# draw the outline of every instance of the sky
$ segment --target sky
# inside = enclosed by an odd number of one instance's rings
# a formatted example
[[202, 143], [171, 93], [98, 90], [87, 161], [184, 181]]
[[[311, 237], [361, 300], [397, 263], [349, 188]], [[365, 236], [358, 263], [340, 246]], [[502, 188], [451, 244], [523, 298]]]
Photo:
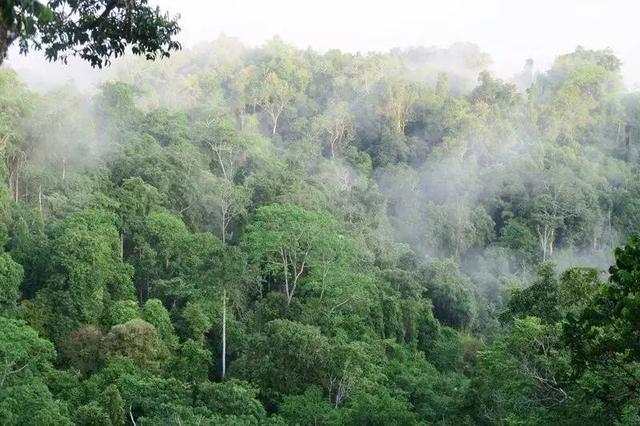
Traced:
[[[623, 73], [627, 87], [640, 90], [640, 38], [636, 34], [640, 12], [640, 0], [332, 0], [149, 0], [172, 14], [180, 14], [182, 31], [178, 39], [187, 47], [215, 39], [221, 34], [238, 38], [248, 46], [258, 46], [276, 35], [301, 48], [312, 47], [321, 51], [336, 48], [352, 52], [385, 51], [395, 47], [433, 46], [447, 47], [456, 42], [474, 42], [493, 58], [492, 72], [505, 79], [521, 70], [527, 58], [533, 58], [537, 69], [545, 70], [557, 55], [573, 51], [579, 45], [595, 49], [610, 47], [623, 63]], [[89, 87], [105, 77], [106, 73], [73, 63], [70, 67], [49, 65], [37, 54], [21, 58], [14, 49], [7, 60], [35, 89], [45, 89], [69, 83]]]

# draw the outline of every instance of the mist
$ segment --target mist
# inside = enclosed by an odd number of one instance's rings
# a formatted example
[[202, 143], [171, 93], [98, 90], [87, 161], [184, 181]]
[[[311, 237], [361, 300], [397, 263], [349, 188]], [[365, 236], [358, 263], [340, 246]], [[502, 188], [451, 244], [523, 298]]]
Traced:
[[[90, 54], [96, 46], [82, 37], [86, 26], [99, 21], [115, 28], [106, 41], [129, 40], [131, 47], [101, 70], [73, 56], [67, 63], [48, 63], [38, 51], [20, 57], [14, 44], [0, 70], [0, 363], [0, 423], [79, 424], [442, 425], [639, 424], [640, 354], [637, 343], [638, 281], [640, 266], [640, 43], [628, 35], [640, 11], [634, 2], [582, 0], [526, 2], [501, 0], [305, 2], [205, 2], [165, 0], [150, 3], [169, 15], [148, 9], [146, 1], [100, 2], [83, 15], [90, 22], [74, 28], [78, 12], [49, 2], [71, 26], [57, 29], [65, 40], [74, 32]], [[112, 59], [99, 48], [94, 63]], [[171, 16], [178, 14], [182, 31], [177, 34]], [[91, 37], [104, 36], [98, 24]]]
[[[385, 52], [395, 48], [429, 47], [446, 48], [456, 43], [465, 42], [476, 44], [491, 57], [491, 71], [500, 78], [509, 79], [522, 70], [526, 60], [533, 59], [536, 71], [545, 71], [557, 56], [581, 46], [594, 49], [611, 48], [623, 63], [622, 73], [627, 87], [634, 88], [640, 85], [640, 42], [629, 36], [629, 29], [635, 27], [635, 18], [640, 12], [640, 6], [634, 1], [612, 0], [605, 8], [599, 0], [540, 1], [533, 4], [523, 0], [459, 0], [444, 2], [424, 2], [413, 0], [402, 0], [392, 5], [382, 1], [367, 2], [358, 0], [345, 3], [334, 0], [320, 3], [301, 3], [289, 0], [266, 3], [256, 0], [241, 0], [237, 2], [219, 2], [206, 5], [199, 1], [156, 0], [151, 1], [173, 14], [179, 14], [183, 29], [178, 38], [186, 48], [218, 38], [221, 34], [238, 39], [246, 45], [256, 47], [277, 35], [301, 49], [311, 47], [322, 52], [335, 48], [352, 53]], [[38, 89], [54, 88], [72, 81], [84, 88], [91, 87], [108, 78], [108, 72], [91, 70], [89, 66], [74, 60], [67, 66], [48, 64], [38, 53], [22, 58], [14, 45], [9, 55], [9, 65], [24, 72], [23, 79]]]

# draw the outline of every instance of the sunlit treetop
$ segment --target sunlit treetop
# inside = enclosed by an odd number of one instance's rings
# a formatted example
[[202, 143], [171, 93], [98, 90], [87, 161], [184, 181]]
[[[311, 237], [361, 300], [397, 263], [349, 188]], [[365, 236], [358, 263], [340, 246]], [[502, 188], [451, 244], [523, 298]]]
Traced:
[[144, 55], [147, 59], [154, 60], [158, 57], [168, 57], [171, 51], [179, 50], [181, 46], [174, 38], [180, 30], [176, 17], [172, 17], [156, 8], [149, 6], [147, 0], [55, 0], [44, 2], [33, 0], [0, 0], [0, 66], [6, 56], [8, 49], [14, 42], [18, 42], [22, 55], [32, 50], [43, 50], [47, 60], [66, 62], [69, 56], [77, 56], [87, 61], [94, 67], [108, 66], [113, 58], [123, 55], [129, 46], [135, 55]]

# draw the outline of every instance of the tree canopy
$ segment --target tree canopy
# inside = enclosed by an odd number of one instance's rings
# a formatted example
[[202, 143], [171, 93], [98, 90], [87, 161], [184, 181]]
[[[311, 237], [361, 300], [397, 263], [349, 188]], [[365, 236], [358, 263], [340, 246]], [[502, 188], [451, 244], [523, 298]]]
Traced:
[[[0, 424], [196, 425], [640, 425], [639, 285], [640, 281], [640, 96], [622, 87], [619, 62], [609, 50], [578, 50], [558, 57], [548, 71], [533, 74], [531, 63], [511, 82], [487, 73], [488, 56], [471, 44], [457, 44], [449, 48], [418, 48], [368, 55], [296, 49], [277, 38], [255, 49], [225, 37], [154, 64], [131, 56], [113, 68], [114, 80], [87, 94], [68, 87], [47, 93], [32, 92], [10, 69], [0, 69], [0, 379]], [[10, 2], [17, 12], [33, 4], [20, 24], [27, 43], [55, 43], [52, 59], [75, 53], [106, 63], [129, 44], [152, 56], [172, 52], [175, 23], [142, 2], [48, 2], [44, 12], [33, 2]], [[83, 25], [96, 25], [89, 38], [56, 39], [56, 31], [79, 31]], [[125, 28], [126, 37], [108, 41], [111, 31]]]

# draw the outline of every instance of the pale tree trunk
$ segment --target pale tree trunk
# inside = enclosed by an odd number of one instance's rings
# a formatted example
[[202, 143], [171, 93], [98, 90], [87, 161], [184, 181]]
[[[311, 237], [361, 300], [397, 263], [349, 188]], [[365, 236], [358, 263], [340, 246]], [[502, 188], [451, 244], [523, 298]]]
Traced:
[[10, 171], [8, 173], [8, 184], [11, 196], [14, 201], [15, 201], [15, 187], [14, 176], [14, 172]]
[[368, 76], [367, 76], [365, 72], [363, 84], [364, 90], [367, 95], [370, 94], [370, 84]]
[[280, 250], [280, 254], [283, 262], [283, 267], [285, 282], [285, 293], [287, 297], [287, 306], [289, 306], [290, 300], [291, 300], [289, 288], [288, 267], [288, 259], [287, 254], [283, 251], [285, 250], [281, 248]]
[[284, 109], [284, 105], [280, 105], [276, 106], [275, 105], [270, 108], [264, 108], [267, 112], [268, 113], [270, 118], [271, 118], [272, 130], [272, 136], [276, 136], [277, 128], [279, 117]]
[[15, 180], [15, 195], [14, 200], [17, 204], [19, 197], [19, 174], [17, 170], [16, 169]]
[[226, 374], [226, 288], [223, 292], [223, 310], [222, 333], [222, 370], [221, 377], [224, 381]]
[[[304, 253], [302, 257], [302, 261], [299, 268], [296, 261], [296, 256], [292, 256], [285, 250], [282, 247], [279, 251], [282, 261], [285, 283], [285, 292], [287, 303], [287, 307], [289, 307], [292, 300], [299, 280], [305, 270], [306, 264], [306, 260], [309, 250]], [[292, 268], [291, 278], [289, 278], [289, 264]]]
[[543, 261], [547, 260], [553, 256], [553, 246], [555, 234], [555, 228], [549, 225], [545, 225], [541, 230], [539, 226], [536, 229], [539, 237], [540, 245], [542, 249], [543, 253]]
[[225, 209], [222, 209], [221, 229], [222, 239], [222, 243], [225, 244], [226, 242], [226, 213]]
[[276, 115], [272, 115], [272, 124], [273, 122], [272, 131], [272, 136], [275, 136], [277, 129], [277, 124], [279, 116], [279, 114]]
[[230, 225], [232, 217], [232, 206], [224, 200], [221, 207], [221, 225], [222, 243], [224, 244], [226, 243], [227, 231], [229, 225]]
[[335, 159], [336, 151], [336, 147], [341, 138], [341, 134], [336, 130], [336, 132], [331, 136], [330, 143], [329, 141], [330, 147], [331, 159]]
[[343, 173], [342, 178], [342, 182], [341, 189], [344, 191], [350, 191], [352, 187], [352, 183], [353, 185], [351, 174], [349, 170], [345, 170]]
[[287, 308], [291, 302], [295, 292], [297, 284], [305, 269], [306, 259], [308, 253], [308, 249], [304, 254], [299, 269], [295, 261], [293, 260], [290, 262], [293, 268], [292, 278], [293, 280], [292, 285], [290, 291], [287, 296]]
[[344, 121], [340, 119], [334, 126], [330, 141], [331, 157], [333, 159], [335, 158], [336, 150], [338, 144], [341, 143], [345, 133], [346, 125]]
[[612, 226], [612, 208], [610, 204], [608, 211], [608, 224], [609, 244], [609, 248], [612, 249], [614, 245], [614, 240]]
[[129, 411], [129, 415], [131, 422], [132, 426], [137, 426], [137, 424], [133, 416], [132, 410], [132, 406], [130, 404]]
[[[348, 360], [343, 367], [343, 370], [335, 376], [330, 377], [327, 388], [329, 396], [329, 401], [334, 403], [334, 407], [337, 409], [343, 404], [348, 396], [352, 383], [351, 377], [348, 372], [350, 363]], [[332, 392], [335, 388], [335, 395], [332, 400]]]
[[12, 199], [14, 202], [18, 202], [19, 185], [19, 181], [18, 177], [19, 173], [19, 164], [10, 162], [9, 164], [6, 164], [7, 171], [7, 175], [8, 183]]
[[228, 176], [226, 167], [225, 167], [221, 152], [223, 148], [211, 142], [207, 142], [212, 151], [216, 156], [218, 160], [218, 163], [220, 166], [223, 176], [226, 180], [230, 180], [230, 174], [232, 178], [232, 171], [230, 170]]
[[17, 202], [19, 198], [19, 174], [21, 166], [25, 163], [27, 158], [25, 153], [21, 151], [17, 151], [5, 158], [5, 166], [8, 174], [7, 178], [13, 201]]

